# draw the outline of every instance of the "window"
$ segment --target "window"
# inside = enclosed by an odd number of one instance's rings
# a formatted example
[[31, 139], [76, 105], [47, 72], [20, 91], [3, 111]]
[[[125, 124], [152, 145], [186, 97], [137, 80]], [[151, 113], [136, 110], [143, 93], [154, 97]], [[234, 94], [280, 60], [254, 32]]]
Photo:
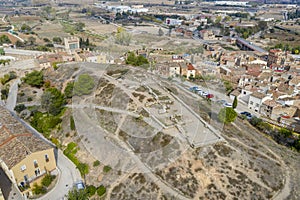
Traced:
[[48, 162], [49, 162], [49, 157], [46, 153], [45, 157], [45, 161]]
[[27, 170], [26, 169], [26, 165], [22, 165], [20, 169], [21, 169], [21, 171]]
[[250, 105], [253, 105], [253, 101], [250, 101]]
[[24, 178], [24, 182], [27, 183], [28, 181], [28, 175], [25, 175]]
[[37, 176], [40, 175], [40, 169], [36, 169], [35, 172], [36, 177]]
[[34, 163], [34, 167], [37, 168], [38, 166], [37, 160], [34, 160], [33, 163]]
[[258, 107], [259, 107], [259, 104], [257, 102], [255, 106]]

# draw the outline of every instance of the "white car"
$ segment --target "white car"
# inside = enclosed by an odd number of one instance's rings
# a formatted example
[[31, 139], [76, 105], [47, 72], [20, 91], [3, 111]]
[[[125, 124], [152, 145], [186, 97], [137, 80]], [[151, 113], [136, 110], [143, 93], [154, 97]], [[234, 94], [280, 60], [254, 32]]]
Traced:
[[202, 96], [206, 96], [210, 93], [204, 91], [202, 92]]
[[225, 107], [232, 107], [232, 103], [227, 103], [227, 102], [222, 105]]

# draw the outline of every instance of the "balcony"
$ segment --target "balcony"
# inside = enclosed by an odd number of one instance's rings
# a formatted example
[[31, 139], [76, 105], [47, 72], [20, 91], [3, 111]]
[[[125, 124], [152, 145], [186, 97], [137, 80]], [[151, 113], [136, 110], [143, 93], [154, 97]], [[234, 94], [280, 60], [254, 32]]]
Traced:
[[45, 174], [46, 174], [46, 170], [42, 170], [41, 172], [40, 170], [40, 174], [36, 176], [29, 177], [27, 183], [30, 183], [34, 181], [39, 178]]

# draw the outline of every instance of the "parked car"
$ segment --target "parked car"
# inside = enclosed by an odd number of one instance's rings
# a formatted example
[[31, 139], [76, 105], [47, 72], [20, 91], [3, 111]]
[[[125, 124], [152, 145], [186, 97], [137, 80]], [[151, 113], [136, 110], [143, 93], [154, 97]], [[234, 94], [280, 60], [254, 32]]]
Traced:
[[222, 105], [225, 107], [232, 107], [232, 103], [227, 103], [227, 102]]
[[246, 111], [242, 112], [239, 114], [246, 116], [247, 119], [249, 120], [253, 118], [252, 114]]
[[194, 87], [190, 87], [189, 90], [194, 92], [195, 91], [199, 89], [199, 87], [197, 86], [192, 86]]
[[82, 180], [79, 181], [74, 184], [74, 188], [76, 188], [78, 190], [84, 189], [85, 187], [85, 186]]
[[214, 97], [214, 95], [213, 94], [209, 94], [205, 96], [209, 99], [210, 99]]
[[210, 93], [204, 91], [202, 92], [202, 96], [206, 96]]

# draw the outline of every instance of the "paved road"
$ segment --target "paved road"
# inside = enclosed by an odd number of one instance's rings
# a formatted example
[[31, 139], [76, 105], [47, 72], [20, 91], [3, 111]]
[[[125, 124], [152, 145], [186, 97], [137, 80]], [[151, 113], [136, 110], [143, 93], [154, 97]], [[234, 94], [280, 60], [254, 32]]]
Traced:
[[[64, 196], [68, 194], [68, 192], [71, 188], [77, 181], [82, 180], [82, 179], [79, 172], [76, 168], [76, 167], [68, 158], [64, 156], [61, 150], [57, 150], [57, 165], [59, 172], [58, 182], [54, 188], [44, 196], [38, 199], [41, 200], [59, 200], [63, 199]], [[54, 145], [49, 141], [41, 134], [37, 131], [30, 125], [17, 116], [16, 114], [12, 112], [12, 115], [20, 122], [29, 130], [35, 135], [47, 143], [51, 145]]]
[[31, 56], [36, 56], [48, 53], [46, 52], [41, 51], [25, 50], [20, 49], [8, 48], [4, 48], [5, 53], [8, 54], [24, 55]]
[[21, 82], [20, 79], [16, 79], [11, 86], [9, 90], [8, 98], [7, 99], [6, 104], [6, 108], [11, 111], [13, 111], [16, 105], [17, 99], [18, 88], [18, 84], [22, 83]]
[[[186, 81], [182, 83], [181, 80], [173, 79], [177, 82], [174, 82], [182, 89], [184, 89], [188, 91], [188, 88], [195, 86], [197, 86], [201, 89], [210, 93], [214, 94], [215, 97], [220, 100], [225, 100], [230, 103], [234, 102], [233, 101], [233, 100], [229, 98], [226, 94], [220, 92], [212, 89], [213, 88], [206, 88], [199, 85], [197, 85], [188, 81]], [[239, 113], [245, 111], [249, 112], [254, 115], [258, 117], [260, 116], [259, 113], [257, 113], [247, 107], [247, 105], [239, 101], [238, 104], [237, 108], [235, 110]], [[198, 98], [203, 98], [199, 96], [195, 94], [195, 96], [198, 96]], [[189, 92], [192, 94], [194, 94], [195, 93]]]
[[82, 180], [79, 171], [77, 170], [75, 165], [67, 158], [63, 155], [62, 151], [58, 150], [58, 154], [57, 165], [60, 172], [59, 174], [58, 181], [56, 185], [52, 190], [42, 197], [37, 200], [60, 200], [64, 199], [65, 195], [67, 195], [69, 190], [72, 189], [73, 186], [77, 181]]

